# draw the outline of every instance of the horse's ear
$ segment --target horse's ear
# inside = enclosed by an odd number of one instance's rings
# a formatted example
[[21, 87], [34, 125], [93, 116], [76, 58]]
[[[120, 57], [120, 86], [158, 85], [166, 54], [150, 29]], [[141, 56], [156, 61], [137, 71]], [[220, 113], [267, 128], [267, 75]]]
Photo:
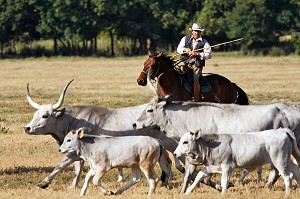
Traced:
[[148, 55], [151, 56], [152, 54], [151, 48], [148, 48]]
[[157, 57], [161, 57], [163, 55], [163, 51], [162, 51], [158, 53], [157, 56]]

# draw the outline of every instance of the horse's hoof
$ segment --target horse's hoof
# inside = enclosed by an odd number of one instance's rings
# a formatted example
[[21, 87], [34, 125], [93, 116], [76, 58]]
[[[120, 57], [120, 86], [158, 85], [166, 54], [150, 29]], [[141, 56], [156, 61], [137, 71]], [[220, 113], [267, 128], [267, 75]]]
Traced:
[[50, 185], [46, 182], [42, 182], [37, 185], [37, 186], [43, 189], [45, 189]]

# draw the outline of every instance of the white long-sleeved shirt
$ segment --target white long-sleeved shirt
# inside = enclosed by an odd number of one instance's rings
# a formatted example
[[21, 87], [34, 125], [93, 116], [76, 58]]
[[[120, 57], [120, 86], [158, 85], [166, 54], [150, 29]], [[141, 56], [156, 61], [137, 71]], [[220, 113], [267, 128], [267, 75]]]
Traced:
[[[212, 56], [212, 50], [209, 43], [206, 41], [204, 45], [204, 47], [203, 52], [200, 52], [201, 59], [205, 59], [206, 60], [211, 58]], [[183, 53], [185, 46], [184, 48], [185, 44], [185, 40], [186, 36], [184, 36], [181, 40], [179, 44], [178, 43], [177, 51], [179, 54], [183, 54], [184, 52]], [[194, 50], [194, 49], [197, 44], [197, 43], [202, 41], [202, 37], [200, 37], [196, 40], [192, 38], [193, 49], [190, 50]]]

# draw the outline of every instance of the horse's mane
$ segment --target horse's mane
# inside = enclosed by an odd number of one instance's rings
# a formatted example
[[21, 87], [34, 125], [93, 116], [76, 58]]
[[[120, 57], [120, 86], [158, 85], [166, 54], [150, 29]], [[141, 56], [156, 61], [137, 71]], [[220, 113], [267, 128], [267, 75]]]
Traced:
[[[168, 65], [174, 67], [174, 62], [175, 62], [173, 57], [163, 52], [162, 51], [161, 58], [162, 60], [166, 61]], [[158, 54], [157, 52], [156, 56]]]

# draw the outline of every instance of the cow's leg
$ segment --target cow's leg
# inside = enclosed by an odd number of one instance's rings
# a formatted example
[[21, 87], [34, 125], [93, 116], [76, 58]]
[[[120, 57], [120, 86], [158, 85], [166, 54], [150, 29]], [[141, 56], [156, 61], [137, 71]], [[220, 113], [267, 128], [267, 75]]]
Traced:
[[256, 169], [258, 177], [257, 181], [258, 181], [259, 184], [262, 180], [262, 167], [257, 167]]
[[[294, 163], [298, 163], [297, 164], [300, 168], [300, 157], [296, 151], [295, 148], [292, 152], [293, 157], [294, 159]], [[299, 142], [298, 147], [300, 147], [300, 139]]]
[[117, 182], [121, 182], [124, 181], [124, 177], [123, 170], [122, 168], [118, 168], [118, 178]]
[[194, 181], [191, 186], [187, 188], [186, 193], [187, 194], [191, 193], [195, 188], [200, 180], [201, 182], [202, 180], [210, 175], [207, 171], [207, 168], [205, 167], [203, 167], [201, 171], [200, 170], [196, 177]]
[[300, 171], [298, 165], [291, 160], [290, 159], [289, 169], [292, 173], [293, 174], [293, 178], [296, 180], [297, 184], [297, 188], [300, 188]]
[[223, 164], [221, 165], [222, 169], [222, 175], [221, 180], [222, 194], [224, 194], [225, 193], [229, 185], [229, 180], [234, 167], [230, 165], [226, 164]]
[[[168, 151], [173, 154], [178, 144], [176, 140], [173, 139], [166, 136], [166, 135], [162, 133], [157, 136], [153, 136], [154, 138], [158, 138], [161, 142], [164, 148]], [[185, 171], [185, 169], [180, 162], [185, 163], [185, 157], [183, 156], [179, 157], [179, 158], [174, 155], [173, 158], [174, 156], [175, 167], [182, 173], [186, 172]]]
[[174, 155], [173, 154], [175, 165], [175, 167], [182, 173], [186, 172], [185, 171], [185, 168], [181, 165], [180, 160]]
[[[238, 181], [238, 182], [242, 183], [245, 178], [250, 172], [250, 170], [246, 169], [244, 169], [241, 176]], [[256, 169], [258, 176], [257, 180], [259, 184], [260, 181], [261, 183], [262, 177], [262, 169], [261, 167], [257, 167]]]
[[91, 167], [87, 174], [85, 178], [84, 184], [81, 190], [80, 195], [83, 196], [85, 195], [88, 185], [91, 179], [91, 177], [95, 175], [95, 172]]
[[64, 158], [54, 169], [51, 173], [51, 174], [46, 177], [43, 181], [38, 184], [39, 187], [44, 189], [47, 188], [52, 181], [56, 175], [68, 166], [74, 162], [80, 160], [80, 157], [74, 152], [70, 152], [72, 153], [68, 153]]
[[141, 167], [142, 170], [146, 178], [148, 179], [149, 185], [148, 197], [150, 197], [153, 192], [154, 192], [157, 185], [158, 179], [156, 174], [154, 170], [155, 165], [147, 165], [147, 168], [145, 168]]
[[268, 181], [266, 185], [268, 189], [271, 189], [272, 187], [278, 179], [280, 176], [278, 171], [274, 166], [272, 163], [271, 168], [269, 175]]
[[104, 174], [108, 171], [104, 168], [100, 167], [98, 167], [95, 173], [95, 176], [93, 178], [93, 184], [98, 186], [101, 191], [106, 195], [112, 195], [113, 193], [114, 192], [108, 191], [101, 185], [100, 179], [104, 176]]
[[70, 186], [70, 190], [71, 189], [75, 188], [78, 184], [79, 178], [83, 170], [84, 165], [84, 161], [82, 160], [78, 161], [75, 161], [74, 166], [75, 173], [75, 177], [72, 182]]
[[117, 190], [115, 194], [120, 194], [130, 187], [135, 184], [141, 180], [141, 169], [138, 167], [132, 167], [132, 172], [130, 180], [123, 186]]
[[286, 195], [289, 195], [292, 189], [292, 178], [293, 174], [290, 170], [289, 172], [289, 168], [285, 168], [285, 165], [275, 165], [275, 166], [278, 170], [279, 173], [282, 177], [284, 181], [286, 190], [285, 191]]
[[242, 183], [245, 178], [250, 172], [248, 169], [243, 169], [241, 177], [239, 178], [238, 182]]
[[180, 193], [184, 193], [186, 190], [187, 186], [189, 183], [191, 179], [190, 179], [196, 168], [196, 166], [192, 165], [186, 160], [185, 165], [185, 171], [182, 185]]
[[168, 184], [169, 178], [170, 180], [173, 176], [172, 169], [171, 170], [172, 163], [171, 159], [170, 159], [168, 154], [167, 151], [163, 150], [162, 149], [162, 153], [159, 159], [159, 164], [162, 170], [162, 177], [161, 175], [162, 186], [167, 186]]

